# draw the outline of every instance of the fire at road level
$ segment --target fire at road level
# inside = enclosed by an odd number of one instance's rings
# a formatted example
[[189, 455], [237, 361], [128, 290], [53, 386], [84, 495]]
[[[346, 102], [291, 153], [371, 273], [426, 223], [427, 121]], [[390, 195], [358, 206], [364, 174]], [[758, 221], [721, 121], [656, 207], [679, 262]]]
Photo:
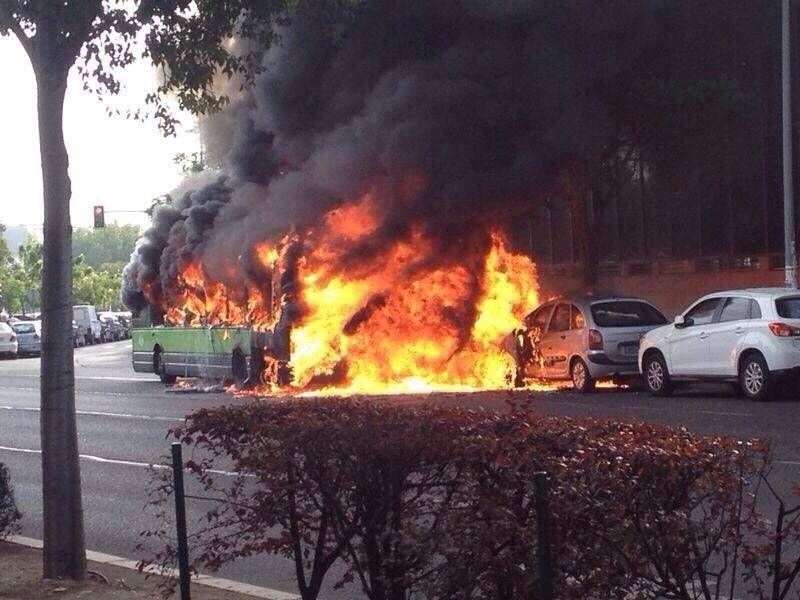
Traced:
[[[585, 53], [578, 42], [591, 32], [594, 47], [620, 38], [630, 23], [579, 30], [528, 3], [442, 3], [377, 0], [354, 10], [317, 11], [304, 3], [276, 33], [281, 41], [263, 50], [263, 70], [250, 87], [223, 89], [233, 101], [205, 133], [213, 138], [218, 127], [229, 130], [214, 142], [228, 150], [218, 176], [158, 209], [124, 274], [123, 299], [137, 313], [149, 306], [157, 322], [179, 325], [252, 327], [254, 334], [226, 368], [253, 383], [253, 365], [264, 365], [259, 373], [287, 373], [290, 362], [293, 384], [299, 388], [342, 387], [371, 392], [399, 386], [416, 389], [443, 384], [479, 388], [509, 385], [515, 368], [499, 345], [538, 300], [536, 270], [529, 259], [513, 254], [503, 235], [504, 227], [530, 208], [532, 199], [559, 187], [563, 173], [581, 151], [587, 124], [596, 122], [600, 91], [615, 74], [594, 64], [603, 53]], [[149, 368], [157, 370], [159, 355], [152, 346]], [[204, 346], [195, 362], [211, 361]], [[169, 366], [169, 348], [162, 348], [161, 362]]]
[[[294, 388], [344, 387], [354, 391], [422, 390], [445, 386], [468, 388], [498, 388], [510, 385], [515, 368], [512, 357], [502, 347], [505, 338], [538, 299], [535, 267], [528, 258], [511, 253], [499, 231], [477, 234], [461, 239], [444, 265], [431, 255], [442, 251], [421, 227], [412, 227], [408, 238], [374, 251], [366, 260], [357, 258], [379, 225], [374, 215], [371, 196], [354, 203], [328, 212], [319, 227], [287, 234], [279, 244], [259, 243], [253, 250], [263, 278], [244, 289], [233, 290], [206, 274], [201, 264], [189, 261], [178, 271], [168, 300], [160, 306], [158, 297], [148, 296], [151, 306], [164, 314], [166, 325], [250, 327], [255, 331], [253, 348], [241, 348], [248, 355], [259, 385], [275, 385], [274, 370], [263, 367], [274, 361], [290, 362]], [[289, 337], [289, 354], [278, 343], [285, 334]]]

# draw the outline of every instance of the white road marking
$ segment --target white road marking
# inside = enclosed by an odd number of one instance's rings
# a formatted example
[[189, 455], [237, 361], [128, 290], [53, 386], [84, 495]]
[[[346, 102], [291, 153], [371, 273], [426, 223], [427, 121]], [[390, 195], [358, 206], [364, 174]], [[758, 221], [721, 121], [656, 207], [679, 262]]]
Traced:
[[[130, 419], [152, 420], [157, 421], [184, 422], [184, 418], [162, 416], [140, 415], [124, 413], [113, 413], [97, 411], [87, 411], [77, 410], [76, 414], [80, 415], [123, 418]], [[40, 412], [40, 407], [26, 407], [4, 406], [0, 406], [0, 410], [19, 411], [36, 412]]]
[[[149, 382], [153, 383], [158, 382], [159, 379], [143, 377], [121, 377], [99, 376], [75, 376], [74, 380], [90, 380], [109, 381], [132, 382]], [[37, 374], [21, 374], [7, 373], [6, 375], [11, 378], [16, 378], [39, 379], [41, 375]]]
[[[111, 396], [118, 397], [152, 398], [158, 398], [163, 400], [164, 396], [157, 394], [126, 393], [122, 392], [98, 391], [76, 390], [76, 395], [95, 395], [107, 397]], [[0, 392], [9, 390], [30, 392], [38, 394], [40, 392], [39, 388], [14, 387], [8, 386], [0, 387]]]
[[[104, 464], [110, 464], [159, 470], [172, 470], [171, 465], [155, 463], [148, 463], [107, 458], [84, 454], [79, 454], [79, 458], [86, 461]], [[41, 454], [41, 450], [35, 449], [0, 446], [0, 451], [12, 452], [26, 454]], [[205, 472], [223, 476], [237, 477], [241, 476], [248, 477], [256, 477], [251, 474], [246, 474], [242, 475], [236, 472], [210, 469]]]
[[774, 461], [775, 464], [778, 464], [788, 466], [800, 466], [800, 461]]
[[733, 412], [717, 411], [699, 410], [698, 413], [703, 414], [721, 416], [732, 416], [749, 417], [753, 417], [753, 413]]

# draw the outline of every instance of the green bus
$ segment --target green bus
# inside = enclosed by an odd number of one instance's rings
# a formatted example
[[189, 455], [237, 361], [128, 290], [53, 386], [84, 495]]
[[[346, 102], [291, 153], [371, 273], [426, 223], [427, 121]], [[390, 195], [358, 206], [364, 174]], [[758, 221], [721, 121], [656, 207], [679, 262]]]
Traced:
[[238, 388], [243, 389], [269, 383], [283, 386], [291, 383], [291, 369], [289, 365], [289, 327], [280, 320], [272, 330], [256, 330], [247, 326], [189, 326], [151, 325], [146, 320], [138, 319], [131, 331], [133, 371], [157, 374], [163, 383], [174, 383], [178, 377], [195, 377], [233, 383]]

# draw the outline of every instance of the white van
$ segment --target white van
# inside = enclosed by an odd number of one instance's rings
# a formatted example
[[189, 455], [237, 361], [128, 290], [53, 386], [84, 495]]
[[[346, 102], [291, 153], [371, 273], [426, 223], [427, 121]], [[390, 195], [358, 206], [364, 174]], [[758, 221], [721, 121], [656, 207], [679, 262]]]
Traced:
[[78, 328], [78, 334], [84, 336], [87, 345], [101, 342], [101, 324], [96, 312], [95, 307], [90, 305], [77, 305], [73, 307], [73, 319]]

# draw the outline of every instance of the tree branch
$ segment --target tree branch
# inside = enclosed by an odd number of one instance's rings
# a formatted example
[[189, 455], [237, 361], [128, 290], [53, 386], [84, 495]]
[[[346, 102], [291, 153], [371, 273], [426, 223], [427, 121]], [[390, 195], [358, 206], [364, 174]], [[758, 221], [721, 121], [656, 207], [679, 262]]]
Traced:
[[20, 24], [13, 16], [10, 0], [0, 0], [0, 27], [8, 29], [14, 33], [25, 50], [32, 64], [34, 64], [34, 52], [35, 44], [34, 37], [28, 37], [25, 33]]

